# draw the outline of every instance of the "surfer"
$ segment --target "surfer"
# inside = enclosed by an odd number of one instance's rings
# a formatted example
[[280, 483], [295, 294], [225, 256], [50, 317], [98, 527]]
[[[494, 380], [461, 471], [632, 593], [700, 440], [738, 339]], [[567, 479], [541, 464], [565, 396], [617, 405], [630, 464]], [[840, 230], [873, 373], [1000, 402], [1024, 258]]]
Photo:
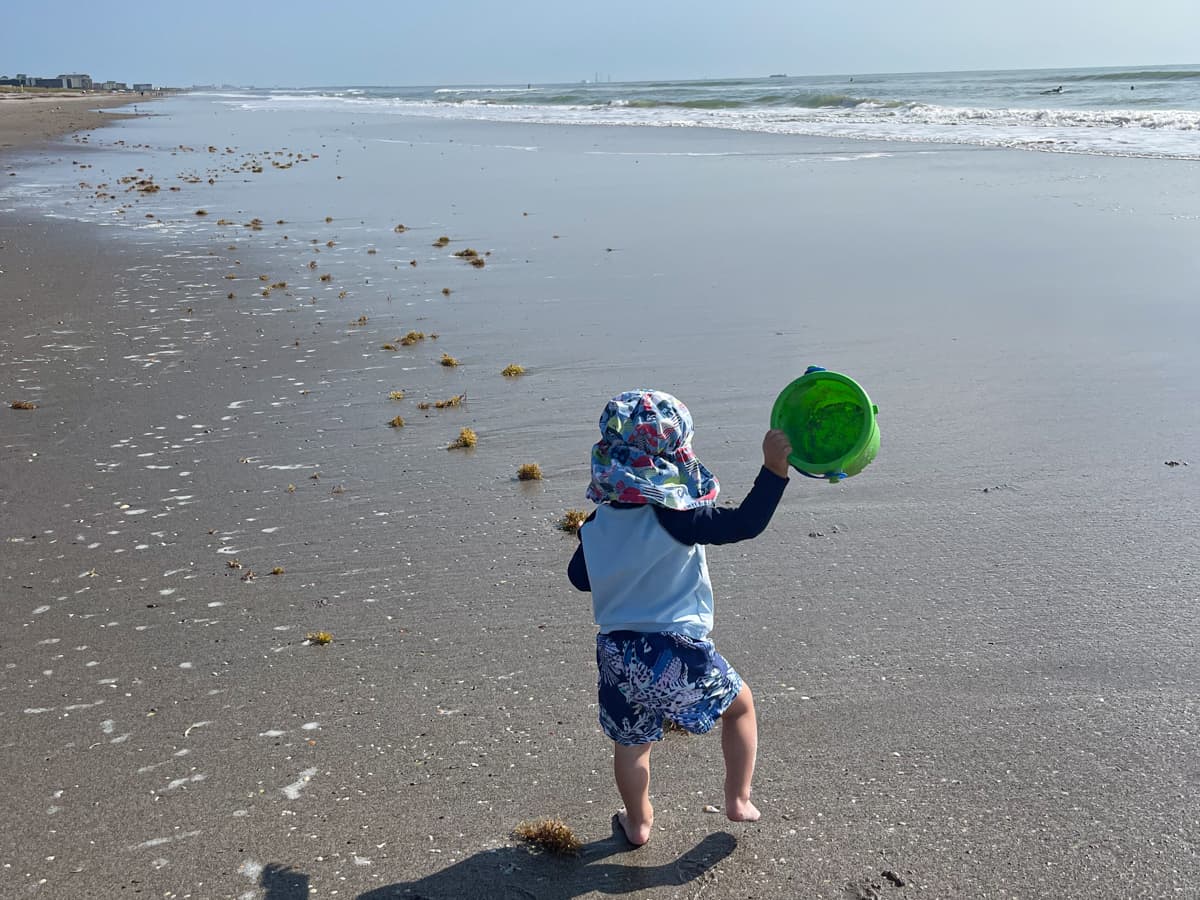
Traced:
[[1063, 87], [1060, 85], [1055, 88], [1042, 91], [1040, 93], [1044, 95], [1051, 94], [1061, 94], [1063, 91]]

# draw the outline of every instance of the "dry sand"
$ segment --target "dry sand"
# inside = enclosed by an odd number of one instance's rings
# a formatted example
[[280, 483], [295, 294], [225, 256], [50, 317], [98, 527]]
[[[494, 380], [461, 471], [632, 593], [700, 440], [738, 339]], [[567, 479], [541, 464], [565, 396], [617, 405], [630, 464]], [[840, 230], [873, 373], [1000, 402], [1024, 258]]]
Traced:
[[93, 94], [89, 95], [0, 93], [0, 150], [7, 150], [41, 143], [63, 135], [100, 127], [111, 122], [114, 116], [134, 115], [129, 111], [114, 111], [124, 107], [149, 103], [151, 98], [132, 97], [128, 95]]
[[[522, 315], [520, 331], [499, 333], [511, 310], [488, 313], [467, 295], [415, 320], [408, 309], [354, 327], [355, 308], [316, 313], [299, 289], [267, 303], [227, 300], [228, 240], [183, 242], [173, 257], [86, 227], [8, 215], [0, 222], [0, 766], [21, 781], [11, 793], [1, 847], [3, 896], [641, 898], [1158, 897], [1189, 890], [1198, 877], [1195, 363], [1179, 324], [1195, 321], [1183, 289], [1160, 289], [1148, 318], [1114, 294], [1101, 307], [1049, 311], [1044, 300], [1024, 298], [1015, 311], [955, 310], [979, 236], [946, 213], [938, 255], [914, 259], [882, 237], [891, 228], [859, 210], [828, 206], [829, 222], [850, 226], [813, 236], [926, 274], [957, 253], [960, 279], [905, 307], [847, 289], [844, 321], [795, 316], [748, 294], [708, 339], [729, 357], [683, 369], [603, 365], [611, 341], [588, 341], [608, 324], [588, 309]], [[754, 455], [774, 390], [804, 362], [852, 362], [883, 409], [883, 452], [872, 468], [840, 487], [796, 481], [763, 539], [711, 553], [720, 647], [754, 686], [761, 714], [756, 800], [765, 817], [756, 825], [732, 825], [703, 807], [721, 802], [717, 740], [672, 735], [654, 753], [656, 834], [634, 853], [615, 837], [609, 751], [595, 724], [592, 629], [586, 599], [564, 581], [572, 540], [554, 528], [566, 507], [579, 507], [596, 416], [613, 379], [667, 383], [697, 412], [699, 453], [739, 498], [754, 475]], [[1076, 176], [1108, 179], [1107, 197], [1135, 196], [1137, 161], [1064, 161], [1014, 153], [899, 163], [879, 185], [899, 191], [873, 210], [916, 199], [1002, 218], [1025, 203], [1046, 219], [1013, 239], [1006, 228], [973, 224], [998, 241], [1032, 245], [1074, 219], [1071, 204], [1039, 203]], [[665, 256], [652, 244], [666, 212], [639, 196], [678, 163], [643, 160], [646, 182], [612, 199], [624, 257], [595, 245], [599, 266], [620, 267], [621, 284], [657, 278]], [[1084, 221], [1090, 242], [1125, 249], [1131, 272], [1107, 277], [1118, 288], [1156, 260], [1173, 286], [1192, 262], [1163, 241], [1145, 242], [1102, 213]], [[529, 855], [508, 834], [521, 820], [565, 819], [586, 844], [577, 859]], [[745, 262], [771, 228], [747, 236], [734, 190], [725, 198], [729, 221], [689, 222], [679, 245], [717, 228], [716, 244]], [[442, 332], [405, 358], [414, 367], [379, 369], [380, 343], [411, 326]], [[677, 290], [658, 280], [665, 309], [686, 309], [709, 279], [724, 279], [695, 265]], [[827, 168], [808, 186], [810, 210], [822, 192], [867, 203]], [[508, 383], [497, 374], [561, 351], [574, 359]], [[465, 406], [419, 413], [414, 399], [467, 391]], [[442, 449], [464, 424], [482, 434], [476, 451]], [[516, 465], [539, 461], [548, 479], [518, 484]], [[446, 349], [468, 362], [455, 371], [437, 365]], [[387, 401], [388, 388], [420, 386], [406, 401]], [[252, 252], [237, 252], [246, 270], [268, 272]], [[539, 273], [511, 278], [537, 297]], [[305, 643], [305, 633], [327, 629], [328, 647]], [[1042, 303], [1042, 330], [1019, 318]], [[746, 197], [768, 220], [773, 199]], [[634, 318], [640, 298], [612, 296]]]

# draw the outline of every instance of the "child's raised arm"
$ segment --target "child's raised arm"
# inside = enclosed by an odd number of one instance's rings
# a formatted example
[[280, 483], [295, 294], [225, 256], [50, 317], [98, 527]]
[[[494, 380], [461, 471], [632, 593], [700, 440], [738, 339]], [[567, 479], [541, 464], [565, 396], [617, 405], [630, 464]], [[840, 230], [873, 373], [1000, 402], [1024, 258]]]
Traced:
[[685, 544], [725, 544], [751, 539], [762, 533], [771, 519], [788, 483], [788, 458], [791, 452], [790, 442], [784, 432], [772, 429], [763, 438], [763, 466], [750, 492], [738, 507], [707, 506], [685, 511], [678, 511], [655, 508], [660, 524], [678, 541]]

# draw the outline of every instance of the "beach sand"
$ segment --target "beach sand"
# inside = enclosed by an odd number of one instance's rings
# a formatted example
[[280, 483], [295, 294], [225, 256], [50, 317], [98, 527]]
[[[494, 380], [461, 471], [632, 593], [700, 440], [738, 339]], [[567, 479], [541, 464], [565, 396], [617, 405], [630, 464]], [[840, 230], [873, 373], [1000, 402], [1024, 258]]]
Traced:
[[[0, 851], [4, 896], [379, 897], [1157, 897], [1188, 891], [1200, 875], [1196, 642], [1198, 469], [1195, 165], [946, 148], [872, 147], [743, 135], [425, 123], [400, 162], [413, 175], [395, 202], [420, 235], [399, 235], [391, 281], [341, 298], [307, 269], [309, 241], [336, 232], [341, 274], [380, 240], [311, 216], [254, 236], [236, 227], [183, 233], [168, 251], [111, 230], [16, 212], [0, 217], [0, 473], [3, 768], [15, 779]], [[718, 739], [672, 734], [653, 753], [654, 837], [634, 853], [614, 834], [610, 750], [596, 726], [590, 603], [564, 579], [574, 539], [555, 527], [566, 508], [584, 508], [588, 450], [603, 401], [620, 389], [653, 384], [684, 398], [697, 420], [696, 450], [735, 501], [750, 488], [774, 393], [813, 362], [857, 377], [881, 408], [882, 452], [866, 472], [838, 486], [795, 478], [763, 538], [709, 552], [717, 600], [716, 644], [754, 687], [761, 726], [755, 826], [723, 820]], [[531, 855], [509, 835], [520, 821], [562, 818], [586, 845], [578, 858]], [[426, 248], [441, 230], [492, 254], [481, 271]], [[380, 347], [413, 328], [438, 335], [392, 353]], [[480, 434], [474, 451], [445, 450], [464, 425]], [[461, 407], [420, 411], [415, 403], [465, 394]], [[515, 469], [538, 461], [547, 479], [519, 484]], [[360, 203], [350, 164], [343, 221]], [[529, 367], [522, 379], [498, 375], [509, 362]]]
[[128, 95], [95, 94], [89, 95], [0, 93], [0, 151], [26, 147], [79, 131], [101, 127], [112, 121], [113, 117], [134, 114], [126, 111], [111, 111], [140, 103], [145, 104], [152, 98], [132, 97]]

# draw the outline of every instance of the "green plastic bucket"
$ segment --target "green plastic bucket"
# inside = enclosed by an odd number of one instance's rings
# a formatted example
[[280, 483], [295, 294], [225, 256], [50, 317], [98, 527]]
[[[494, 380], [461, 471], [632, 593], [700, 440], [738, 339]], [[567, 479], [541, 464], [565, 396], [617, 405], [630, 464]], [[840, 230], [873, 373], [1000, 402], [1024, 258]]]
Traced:
[[804, 375], [790, 383], [777, 397], [771, 413], [771, 427], [783, 430], [788, 436], [793, 449], [788, 461], [802, 474], [835, 482], [861, 472], [875, 457], [879, 449], [880, 435], [875, 416], [879, 412], [862, 388], [848, 376], [811, 366]]

